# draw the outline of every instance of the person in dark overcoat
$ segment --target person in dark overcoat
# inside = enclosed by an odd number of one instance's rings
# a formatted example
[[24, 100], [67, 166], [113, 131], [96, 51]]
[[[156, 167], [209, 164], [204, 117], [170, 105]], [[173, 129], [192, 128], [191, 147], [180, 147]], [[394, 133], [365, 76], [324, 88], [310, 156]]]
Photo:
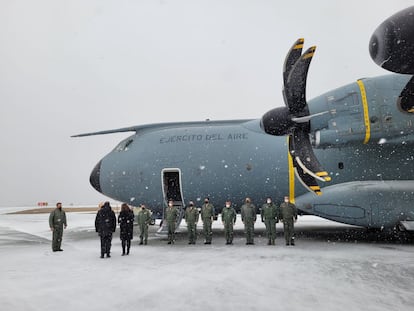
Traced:
[[112, 209], [109, 202], [105, 202], [103, 206], [99, 210], [96, 216], [95, 222], [95, 226], [96, 232], [98, 232], [100, 237], [101, 243], [101, 258], [104, 258], [105, 253], [108, 258], [111, 257], [110, 255], [112, 236], [116, 229], [116, 219], [115, 214]]
[[121, 211], [118, 217], [118, 223], [120, 227], [120, 236], [122, 247], [122, 256], [127, 255], [129, 255], [131, 243], [131, 241], [133, 238], [133, 228], [134, 216], [133, 212], [130, 208], [125, 202], [121, 206]]

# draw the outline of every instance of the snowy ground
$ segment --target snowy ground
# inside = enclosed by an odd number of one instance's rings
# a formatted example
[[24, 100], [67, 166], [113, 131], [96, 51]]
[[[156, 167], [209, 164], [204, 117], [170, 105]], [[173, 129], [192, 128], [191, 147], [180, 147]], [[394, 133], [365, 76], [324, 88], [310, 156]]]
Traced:
[[184, 225], [177, 237], [177, 243], [170, 247], [163, 238], [155, 236], [156, 227], [151, 227], [149, 246], [139, 246], [135, 237], [130, 256], [120, 257], [119, 229], [113, 239], [112, 258], [99, 259], [99, 239], [93, 228], [95, 214], [85, 213], [68, 213], [68, 228], [64, 233], [63, 244], [64, 252], [52, 253], [50, 243], [51, 233], [48, 229], [48, 214], [22, 215], [5, 215], [11, 209], [0, 209], [0, 308], [5, 311], [14, 310], [146, 310], [302, 310], [412, 310], [414, 303], [414, 245], [411, 236], [407, 239], [383, 234], [366, 233], [364, 229], [334, 223], [310, 216], [300, 217], [297, 226], [297, 244], [294, 248], [285, 246], [282, 238], [283, 232], [278, 224], [277, 246], [267, 246], [262, 224], [257, 224], [255, 246], [246, 246], [240, 220], [238, 220], [235, 245], [225, 246], [221, 223], [216, 221], [212, 245], [203, 245], [200, 237], [197, 245], [188, 245]]

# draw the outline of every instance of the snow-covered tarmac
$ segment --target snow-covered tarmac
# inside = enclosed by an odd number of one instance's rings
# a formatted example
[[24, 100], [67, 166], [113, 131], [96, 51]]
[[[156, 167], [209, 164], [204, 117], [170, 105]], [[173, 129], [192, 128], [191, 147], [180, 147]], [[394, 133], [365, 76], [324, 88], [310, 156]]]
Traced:
[[284, 246], [282, 227], [278, 224], [277, 246], [267, 246], [262, 223], [257, 224], [255, 246], [246, 246], [241, 223], [238, 218], [234, 245], [225, 246], [221, 222], [214, 222], [213, 245], [203, 245], [201, 236], [195, 245], [188, 245], [185, 224], [174, 246], [167, 245], [165, 239], [155, 236], [156, 226], [151, 227], [149, 246], [138, 246], [136, 230], [130, 256], [122, 257], [118, 229], [113, 240], [112, 259], [100, 259], [99, 239], [93, 228], [95, 213], [67, 213], [68, 227], [64, 234], [62, 247], [65, 251], [55, 253], [51, 251], [51, 233], [48, 228], [48, 214], [20, 215], [4, 214], [12, 209], [0, 209], [0, 309], [6, 311], [13, 310], [80, 310], [302, 310], [412, 310], [414, 306], [414, 246], [412, 238], [404, 239], [383, 234], [366, 234], [364, 229], [334, 223], [312, 216], [300, 217], [296, 226], [297, 243], [295, 247]]

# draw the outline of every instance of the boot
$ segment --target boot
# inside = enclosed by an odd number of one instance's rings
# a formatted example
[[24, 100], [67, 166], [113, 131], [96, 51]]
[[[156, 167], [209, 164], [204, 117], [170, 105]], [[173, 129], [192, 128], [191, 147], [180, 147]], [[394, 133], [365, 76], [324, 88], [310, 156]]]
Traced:
[[272, 245], [275, 245], [275, 239], [272, 239]]
[[269, 239], [267, 245], [271, 245], [272, 244], [271, 239]]
[[143, 245], [143, 239], [141, 237], [139, 245]]
[[147, 245], [147, 239], [144, 240], [144, 245]]
[[125, 245], [122, 245], [122, 256], [126, 255], [125, 254]]

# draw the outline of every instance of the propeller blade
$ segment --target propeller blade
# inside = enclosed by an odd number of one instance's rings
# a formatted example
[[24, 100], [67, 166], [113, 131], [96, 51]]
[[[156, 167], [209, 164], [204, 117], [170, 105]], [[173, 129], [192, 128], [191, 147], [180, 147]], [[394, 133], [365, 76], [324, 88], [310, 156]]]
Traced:
[[299, 123], [304, 123], [309, 122], [312, 118], [316, 117], [329, 113], [335, 113], [336, 111], [336, 109], [331, 109], [333, 110], [325, 111], [321, 112], [310, 115], [305, 116], [301, 117], [293, 117], [290, 119], [294, 122]]
[[295, 191], [294, 176], [296, 176], [304, 187], [309, 191], [314, 193], [317, 195], [321, 195], [322, 193], [318, 184], [315, 178], [304, 172], [302, 168], [298, 165], [297, 161], [292, 156], [290, 152], [290, 147], [292, 143], [292, 136], [288, 134], [287, 139], [288, 149], [288, 156], [289, 178], [289, 197], [291, 202], [294, 203], [295, 199]]
[[302, 170], [300, 166], [296, 166], [295, 169], [295, 174], [304, 187], [309, 191], [314, 193], [319, 196], [323, 194], [315, 178], [307, 174]]
[[292, 46], [287, 55], [285, 59], [283, 70], [283, 77], [284, 85], [286, 85], [288, 77], [293, 67], [297, 61], [300, 57], [301, 56], [304, 42], [304, 38], [299, 38]]
[[402, 90], [400, 95], [398, 99], [398, 103], [401, 108], [405, 111], [410, 113], [414, 113], [414, 75], [407, 83], [403, 90]]
[[325, 182], [330, 181], [331, 178], [326, 171], [324, 171], [313, 151], [310, 140], [308, 132], [300, 128], [295, 128], [292, 135], [289, 146], [289, 150], [297, 164], [305, 173], [313, 177], [318, 180]]
[[306, 51], [296, 62], [290, 72], [286, 82], [284, 86], [284, 97], [286, 106], [288, 107], [291, 114], [297, 116], [302, 116], [310, 114], [307, 107], [306, 96], [306, 85], [307, 77], [309, 66], [314, 54], [317, 47], [313, 46]]
[[313, 151], [309, 135], [311, 118], [319, 116], [327, 113], [330, 111], [324, 111], [310, 116], [306, 98], [306, 83], [309, 66], [314, 54], [316, 47], [311, 47], [302, 55], [304, 39], [301, 38], [296, 41], [289, 51], [284, 64], [284, 70], [283, 74], [284, 84], [283, 94], [286, 107], [279, 107], [271, 110], [264, 114], [261, 120], [261, 127], [267, 134], [279, 136], [284, 135], [288, 135], [288, 153], [290, 199], [294, 200], [294, 177], [293, 170], [295, 170], [296, 174], [304, 186], [310, 191], [320, 196], [321, 191], [317, 181], [330, 181], [331, 177], [322, 168]]

